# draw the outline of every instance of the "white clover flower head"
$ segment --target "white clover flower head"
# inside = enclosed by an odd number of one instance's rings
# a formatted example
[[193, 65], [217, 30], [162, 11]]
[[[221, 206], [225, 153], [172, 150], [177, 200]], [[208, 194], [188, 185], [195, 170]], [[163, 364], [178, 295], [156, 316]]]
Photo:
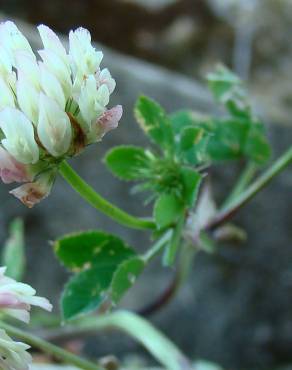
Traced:
[[4, 330], [0, 329], [0, 370], [29, 370], [29, 366], [32, 361], [32, 357], [27, 351], [30, 347], [30, 346], [21, 342], [15, 342], [8, 336]]
[[67, 51], [55, 33], [45, 25], [37, 26], [44, 48], [38, 51], [39, 59], [33, 51], [28, 41], [13, 22], [8, 21], [0, 24], [0, 176], [3, 182], [24, 182], [25, 184], [10, 192], [30, 208], [49, 194], [56, 175], [56, 168], [64, 158], [76, 155], [88, 145], [99, 141], [108, 131], [117, 127], [122, 114], [122, 107], [118, 106], [108, 109], [109, 100], [116, 84], [108, 69], [101, 69], [100, 66], [103, 56], [102, 52], [96, 50], [91, 43], [91, 37], [88, 30], [81, 28], [69, 32], [69, 50]]
[[[5, 276], [6, 267], [0, 267], [0, 314], [6, 314], [24, 322], [28, 323], [30, 319], [30, 310], [32, 305], [40, 307], [48, 311], [52, 311], [52, 306], [46, 298], [36, 296], [36, 291], [29, 285], [17, 282], [12, 278]], [[23, 343], [14, 341], [8, 336], [4, 330], [0, 329], [0, 370], [28, 370], [32, 359], [27, 350], [31, 347]]]
[[30, 286], [28, 284], [20, 283], [9, 277], [5, 276], [6, 267], [0, 267], [0, 313], [6, 314], [16, 318], [24, 322], [28, 323], [30, 319], [30, 310], [32, 305], [37, 306], [44, 309], [48, 311], [52, 311], [52, 306], [49, 301], [45, 298], [36, 296], [36, 291]]

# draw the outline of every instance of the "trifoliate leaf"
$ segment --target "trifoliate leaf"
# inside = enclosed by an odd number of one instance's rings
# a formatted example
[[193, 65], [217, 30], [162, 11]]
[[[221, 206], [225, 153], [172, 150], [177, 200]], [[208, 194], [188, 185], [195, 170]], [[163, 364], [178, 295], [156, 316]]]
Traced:
[[[124, 264], [126, 262], [136, 258], [136, 253], [119, 238], [113, 235], [97, 231], [92, 231], [66, 236], [58, 240], [55, 245], [56, 256], [69, 268], [78, 272], [68, 281], [62, 295], [61, 306], [64, 319], [68, 320], [80, 315], [90, 312], [99, 308], [103, 303], [107, 302], [111, 305], [111, 298], [116, 304], [122, 295], [131, 285], [125, 283], [125, 274], [128, 277], [139, 273], [141, 264], [135, 263]], [[121, 282], [117, 281], [118, 277], [121, 277]], [[118, 275], [115, 274], [120, 271]]]

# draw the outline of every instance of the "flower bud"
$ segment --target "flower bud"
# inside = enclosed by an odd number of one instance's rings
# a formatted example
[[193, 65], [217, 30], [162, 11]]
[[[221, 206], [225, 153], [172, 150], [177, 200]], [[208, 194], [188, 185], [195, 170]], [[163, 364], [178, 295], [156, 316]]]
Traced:
[[92, 121], [94, 121], [98, 117], [105, 111], [105, 107], [108, 103], [109, 99], [109, 91], [106, 85], [101, 85], [97, 90], [96, 85], [96, 81], [93, 75], [90, 75], [84, 82], [81, 88], [81, 92], [80, 97], [78, 102], [81, 114], [84, 120], [87, 124], [90, 130]]
[[25, 50], [29, 53], [30, 53], [33, 58], [34, 54], [30, 45], [28, 41], [13, 22], [9, 21], [4, 22], [6, 23], [1, 23], [0, 26], [0, 44], [2, 44], [10, 54], [12, 58], [12, 64], [15, 65], [15, 63], [14, 52], [18, 50]]
[[34, 86], [33, 86], [22, 72], [19, 72], [17, 81], [16, 86], [16, 91], [17, 99], [19, 106], [22, 111], [31, 121], [35, 125], [37, 124], [39, 112], [39, 93]]
[[72, 131], [70, 121], [68, 116], [60, 107], [55, 101], [42, 93], [41, 92], [40, 99], [40, 108], [38, 125], [37, 130], [39, 138], [41, 142], [51, 155], [55, 157], [59, 157], [65, 154], [68, 150], [70, 146], [72, 135]]
[[97, 85], [98, 87], [104, 84], [106, 85], [108, 89], [110, 94], [114, 91], [116, 84], [115, 80], [112, 77], [108, 69], [106, 68], [97, 73], [96, 76]]
[[29, 166], [18, 162], [4, 149], [0, 145], [0, 176], [3, 182], [7, 184], [13, 182], [23, 182], [32, 181], [32, 171], [30, 171]]
[[41, 79], [41, 86], [45, 94], [56, 101], [62, 110], [64, 110], [66, 102], [63, 90], [58, 80], [46, 67], [43, 63], [40, 63]]
[[27, 164], [36, 163], [39, 158], [39, 150], [34, 138], [34, 132], [33, 127], [31, 123], [25, 115], [20, 111], [14, 108], [4, 108], [0, 113], [0, 127], [3, 132], [5, 136], [1, 143], [8, 152], [18, 161], [22, 163]]
[[40, 72], [38, 64], [35, 58], [30, 55], [27, 51], [20, 50], [15, 53], [15, 62], [17, 70], [19, 77], [19, 74], [23, 75], [30, 84], [32, 84], [35, 89], [40, 90]]
[[33, 182], [26, 183], [22, 185], [17, 188], [10, 191], [10, 194], [14, 195], [17, 198], [25, 205], [29, 208], [31, 208], [49, 195], [55, 179], [55, 171], [49, 171], [40, 174], [37, 179]]
[[65, 65], [69, 66], [69, 60], [68, 60], [66, 51], [59, 38], [50, 28], [44, 25], [40, 25], [37, 27], [44, 47], [44, 49], [49, 50], [53, 52], [61, 58]]
[[69, 68], [59, 56], [52, 51], [48, 49], [43, 49], [45, 50], [40, 50], [39, 53], [46, 67], [51, 73], [55, 75], [55, 76], [63, 87], [65, 96], [68, 98], [70, 95], [72, 87], [72, 83], [70, 74], [70, 70]]
[[69, 54], [71, 58], [73, 72], [75, 76], [86, 76], [95, 73], [98, 69], [100, 64], [103, 57], [103, 53], [95, 50], [91, 43], [91, 36], [88, 30], [81, 27], [74, 31], [70, 31], [69, 36]]
[[91, 141], [89, 142], [94, 142], [98, 141], [108, 132], [116, 128], [118, 128], [117, 127], [122, 116], [123, 111], [121, 105], [117, 105], [111, 109], [104, 112], [101, 116], [92, 127], [90, 134]]

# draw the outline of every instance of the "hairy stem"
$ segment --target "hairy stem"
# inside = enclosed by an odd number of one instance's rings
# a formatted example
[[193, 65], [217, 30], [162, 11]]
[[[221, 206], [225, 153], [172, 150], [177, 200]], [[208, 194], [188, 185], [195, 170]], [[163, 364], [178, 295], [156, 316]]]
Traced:
[[228, 205], [219, 211], [215, 218], [207, 225], [206, 230], [212, 230], [219, 226], [228, 220], [240, 209], [250, 200], [261, 190], [270, 183], [271, 180], [292, 163], [292, 147], [290, 147], [284, 154], [277, 159], [269, 169], [265, 172], [253, 183], [249, 186], [235, 199]]
[[59, 171], [65, 180], [70, 184], [73, 189], [77, 192], [90, 204], [95, 208], [102, 212], [117, 222], [121, 224], [130, 228], [137, 229], [155, 229], [155, 224], [152, 220], [138, 218], [129, 214], [112, 204], [101, 196], [78, 175], [67, 162], [64, 161], [60, 164]]
[[11, 325], [5, 323], [1, 321], [0, 323], [0, 327], [4, 329], [9, 335], [18, 339], [30, 345], [35, 348], [37, 348], [44, 352], [65, 363], [73, 365], [81, 369], [86, 370], [104, 370], [104, 368], [87, 360], [83, 359], [52, 344], [32, 334], [26, 332], [22, 330]]

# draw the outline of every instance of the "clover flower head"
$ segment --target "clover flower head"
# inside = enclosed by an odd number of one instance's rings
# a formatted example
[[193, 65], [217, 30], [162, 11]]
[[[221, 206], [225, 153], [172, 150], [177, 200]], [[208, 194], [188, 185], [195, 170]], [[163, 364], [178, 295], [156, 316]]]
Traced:
[[[30, 313], [31, 305], [38, 306], [48, 311], [51, 311], [52, 306], [46, 298], [35, 296], [36, 291], [29, 285], [17, 282], [13, 279], [5, 275], [6, 267], [0, 267], [0, 313], [9, 315], [22, 321], [28, 323], [30, 318]], [[22, 342], [15, 342], [8, 336], [4, 330], [0, 329], [0, 369], [5, 370], [28, 370], [31, 362], [31, 356], [27, 351], [30, 347]]]
[[5, 275], [6, 268], [1, 266], [0, 271], [0, 313], [6, 314], [16, 318], [24, 322], [28, 323], [30, 319], [30, 310], [32, 305], [40, 307], [48, 311], [52, 311], [52, 306], [46, 298], [35, 296], [36, 292], [32, 287], [28, 285], [23, 283], [17, 282], [13, 279]]
[[4, 183], [19, 182], [24, 184], [10, 192], [30, 208], [49, 194], [56, 175], [57, 166], [64, 158], [76, 155], [88, 145], [100, 141], [107, 131], [116, 128], [122, 115], [122, 107], [118, 105], [110, 109], [106, 108], [116, 84], [109, 71], [99, 68], [104, 54], [93, 47], [89, 31], [83, 28], [79, 28], [69, 33], [69, 50], [67, 51], [55, 33], [45, 25], [37, 26], [44, 48], [38, 51], [38, 58], [25, 37], [13, 22], [9, 21], [0, 24], [0, 177]]
[[0, 366], [1, 370], [29, 370], [29, 365], [32, 361], [31, 355], [26, 351], [31, 347], [21, 342], [15, 342], [8, 336], [4, 330], [0, 329]]

